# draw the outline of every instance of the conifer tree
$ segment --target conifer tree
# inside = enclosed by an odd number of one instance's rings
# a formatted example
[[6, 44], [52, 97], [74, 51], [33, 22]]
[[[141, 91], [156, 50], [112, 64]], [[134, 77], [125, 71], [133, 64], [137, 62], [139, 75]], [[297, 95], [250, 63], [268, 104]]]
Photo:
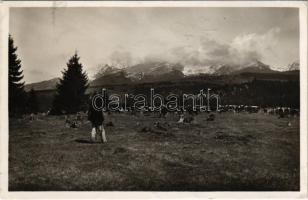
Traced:
[[39, 107], [38, 102], [37, 95], [34, 89], [33, 88], [29, 91], [28, 95], [27, 104], [27, 109], [29, 113], [37, 113], [39, 109], [38, 109]]
[[9, 110], [10, 116], [18, 114], [22, 114], [25, 110], [25, 97], [26, 99], [24, 88], [24, 82], [22, 82], [23, 76], [23, 70], [21, 70], [21, 61], [18, 57], [16, 53], [17, 49], [18, 48], [14, 46], [14, 43], [13, 38], [9, 35], [8, 53], [9, 63], [9, 72], [8, 76], [9, 82]]
[[87, 99], [85, 92], [88, 86], [88, 79], [87, 74], [83, 71], [83, 67], [79, 60], [79, 58], [76, 52], [69, 60], [67, 64], [67, 68], [62, 72], [63, 76], [62, 77], [57, 85], [57, 94], [56, 94], [53, 102], [52, 113], [55, 114], [61, 114], [65, 113], [69, 114], [74, 113], [81, 110], [86, 105]]

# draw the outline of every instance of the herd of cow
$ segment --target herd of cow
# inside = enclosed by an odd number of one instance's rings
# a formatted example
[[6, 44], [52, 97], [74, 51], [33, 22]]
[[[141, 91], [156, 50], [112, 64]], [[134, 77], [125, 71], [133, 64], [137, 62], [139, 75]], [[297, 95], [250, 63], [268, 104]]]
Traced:
[[[266, 107], [262, 108], [259, 106], [232, 105], [231, 105], [220, 105], [217, 110], [213, 111], [206, 111], [208, 114], [206, 120], [209, 121], [215, 121], [215, 114], [219, 114], [227, 112], [236, 114], [237, 113], [249, 113], [247, 114], [256, 113], [260, 113], [268, 115], [273, 115], [279, 118], [292, 117], [298, 117], [300, 113], [299, 109], [296, 109], [288, 107]], [[190, 124], [196, 122], [196, 116], [202, 112], [197, 110], [188, 109], [184, 111], [170, 112], [166, 109], [162, 109], [157, 112], [148, 112], [132, 110], [129, 111], [125, 114], [136, 116], [148, 116], [153, 115], [159, 118], [167, 118], [168, 115], [176, 116], [177, 120], [177, 123]], [[73, 115], [64, 115], [65, 126], [69, 128], [77, 128], [81, 125], [87, 122], [87, 112], [79, 112]], [[33, 121], [38, 119], [43, 118], [49, 114], [49, 112], [44, 113], [35, 113], [37, 114], [32, 113], [29, 115], [25, 115], [23, 119], [28, 119], [29, 121]], [[113, 114], [110, 112], [106, 112], [107, 116], [106, 119], [105, 126], [111, 126], [110, 121], [108, 116]]]
[[231, 111], [237, 113], [241, 112], [254, 113], [262, 112], [266, 114], [277, 115], [281, 118], [285, 117], [286, 116], [290, 117], [291, 116], [299, 116], [300, 111], [298, 109], [287, 107], [267, 107], [253, 106], [235, 105], [226, 105], [224, 106], [220, 106], [218, 112], [224, 112]]

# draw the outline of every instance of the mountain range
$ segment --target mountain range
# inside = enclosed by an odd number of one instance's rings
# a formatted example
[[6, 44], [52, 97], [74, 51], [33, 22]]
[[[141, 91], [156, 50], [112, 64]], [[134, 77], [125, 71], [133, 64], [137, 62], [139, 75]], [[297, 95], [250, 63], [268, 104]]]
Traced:
[[[189, 77], [203, 76], [205, 75], [214, 77], [227, 76], [235, 76], [243, 74], [258, 74], [259, 77], [262, 74], [284, 74], [284, 75], [297, 73], [299, 70], [299, 63], [297, 62], [290, 64], [285, 72], [276, 71], [270, 68], [270, 66], [258, 61], [256, 61], [245, 65], [232, 65], [222, 64], [205, 67], [199, 67], [196, 71], [185, 74], [184, 66], [176, 63], [175, 64], [166, 62], [147, 62], [120, 69], [120, 68], [107, 65], [103, 66], [95, 76], [94, 80], [90, 81], [90, 86], [95, 87], [105, 85], [140, 83], [145, 83], [169, 81], [181, 80], [181, 79]], [[35, 90], [51, 90], [56, 88], [59, 78], [53, 78], [53, 79], [36, 83], [27, 84], [25, 88], [27, 92], [32, 88]]]
[[293, 63], [288, 65], [288, 71], [295, 71], [300, 69], [299, 63], [297, 62], [293, 62]]
[[55, 89], [58, 82], [59, 82], [60, 78], [54, 78], [49, 80], [33, 83], [27, 84], [25, 85], [25, 89], [26, 91], [30, 91], [32, 89], [36, 91], [41, 90], [53, 90]]

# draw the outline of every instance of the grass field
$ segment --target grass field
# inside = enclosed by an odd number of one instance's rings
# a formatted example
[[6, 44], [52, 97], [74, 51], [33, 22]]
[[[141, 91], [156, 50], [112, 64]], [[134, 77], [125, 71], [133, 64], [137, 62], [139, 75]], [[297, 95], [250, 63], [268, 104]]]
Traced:
[[[185, 124], [176, 124], [177, 116], [169, 116], [165, 119], [160, 119], [154, 116], [134, 116], [126, 114], [113, 114], [107, 117], [106, 121], [113, 121], [114, 127], [106, 127], [108, 143], [89, 143], [91, 126], [85, 121], [78, 129], [66, 128], [63, 116], [46, 116], [32, 122], [25, 120], [10, 119], [9, 146], [9, 191], [39, 191], [43, 190], [56, 191], [66, 190], [77, 191], [238, 191], [290, 191], [299, 190], [299, 118], [285, 118], [279, 119], [275, 116], [260, 113], [252, 114], [242, 113], [236, 114], [230, 113], [216, 114], [216, 120], [208, 122], [205, 120], [208, 114], [204, 113], [197, 116], [197, 123], [191, 125]], [[168, 131], [156, 131], [152, 124], [156, 121], [167, 121], [169, 125]], [[146, 132], [143, 127], [150, 127]], [[292, 126], [287, 126], [290, 120]]]

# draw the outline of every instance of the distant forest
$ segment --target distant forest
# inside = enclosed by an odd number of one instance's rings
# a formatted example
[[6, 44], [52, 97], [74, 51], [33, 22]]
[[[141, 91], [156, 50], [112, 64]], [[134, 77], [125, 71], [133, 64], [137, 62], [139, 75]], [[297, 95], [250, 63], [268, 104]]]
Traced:
[[[133, 84], [119, 84], [91, 87], [89, 87], [86, 93], [89, 95], [95, 91], [101, 91], [102, 88], [106, 88], [109, 94], [115, 94], [124, 95], [124, 93], [135, 94], [143, 94], [148, 97], [150, 94], [150, 89], [154, 88], [155, 92], [165, 96], [171, 93], [179, 95], [184, 94], [198, 94], [202, 88], [205, 92], [209, 88], [211, 88], [211, 94], [218, 94], [220, 97], [220, 105], [246, 105], [266, 107], [272, 107], [279, 106], [295, 108], [299, 108], [300, 104], [300, 87], [299, 80], [260, 80], [253, 77], [251, 80], [240, 83], [225, 83], [223, 84], [213, 80], [208, 80], [210, 81], [200, 79], [190, 80], [182, 80], [166, 82], [143, 83]], [[36, 91], [38, 101], [39, 109], [42, 113], [48, 111], [52, 105], [53, 98], [56, 93], [56, 90], [44, 90], [40, 91]]]

